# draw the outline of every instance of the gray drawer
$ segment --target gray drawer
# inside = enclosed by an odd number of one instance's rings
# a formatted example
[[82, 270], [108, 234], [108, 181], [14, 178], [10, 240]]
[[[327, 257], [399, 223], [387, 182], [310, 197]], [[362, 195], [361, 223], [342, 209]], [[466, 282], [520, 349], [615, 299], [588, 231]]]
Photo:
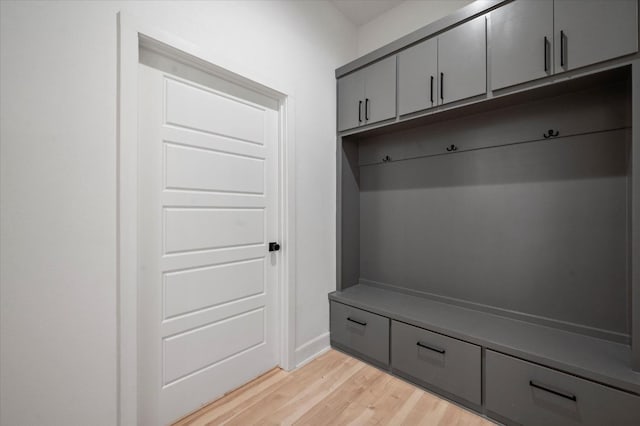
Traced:
[[495, 352], [487, 349], [485, 358], [486, 382], [486, 409], [513, 422], [528, 425], [640, 425], [640, 397], [620, 391], [544, 367]]
[[392, 337], [392, 369], [396, 372], [406, 375], [450, 393], [477, 405], [481, 405], [481, 350], [479, 346], [468, 343], [396, 321], [392, 321], [391, 333]]
[[335, 302], [331, 302], [330, 309], [330, 330], [332, 343], [347, 350], [355, 351], [364, 356], [385, 366], [389, 364], [389, 319], [385, 317], [374, 314], [349, 306]]

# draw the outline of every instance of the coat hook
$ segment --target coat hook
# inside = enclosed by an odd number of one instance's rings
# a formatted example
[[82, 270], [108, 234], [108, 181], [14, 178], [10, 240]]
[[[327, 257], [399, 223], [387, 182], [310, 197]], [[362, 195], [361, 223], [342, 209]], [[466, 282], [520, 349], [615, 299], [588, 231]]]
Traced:
[[388, 156], [386, 156], [382, 158], [382, 162], [390, 162], [391, 160], [390, 156], [386, 155]]
[[544, 138], [547, 139], [551, 137], [556, 137], [559, 135], [559, 131], [554, 131], [553, 129], [549, 129], [547, 133], [543, 134]]
[[446, 148], [446, 151], [450, 152], [457, 151], [457, 149], [458, 149], [456, 145], [452, 144], [451, 146]]

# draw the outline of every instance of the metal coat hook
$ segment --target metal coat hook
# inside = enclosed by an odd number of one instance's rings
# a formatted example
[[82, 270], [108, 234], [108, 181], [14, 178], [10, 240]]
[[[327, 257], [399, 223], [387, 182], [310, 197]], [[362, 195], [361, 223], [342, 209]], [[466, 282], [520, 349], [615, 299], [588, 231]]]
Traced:
[[549, 129], [547, 133], [543, 134], [544, 138], [547, 139], [551, 137], [556, 137], [559, 135], [559, 131], [554, 131], [553, 129]]
[[451, 146], [446, 148], [446, 151], [451, 152], [457, 151], [458, 147], [456, 145], [452, 144]]

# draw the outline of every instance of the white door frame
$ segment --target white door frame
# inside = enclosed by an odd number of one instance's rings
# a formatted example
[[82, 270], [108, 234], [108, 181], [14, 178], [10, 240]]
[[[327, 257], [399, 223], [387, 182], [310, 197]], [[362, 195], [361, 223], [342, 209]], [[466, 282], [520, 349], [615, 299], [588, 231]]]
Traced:
[[294, 369], [295, 343], [295, 194], [294, 93], [288, 87], [276, 89], [244, 77], [214, 64], [215, 60], [205, 49], [145, 24], [139, 20], [121, 12], [118, 15], [118, 58], [117, 143], [117, 261], [118, 377], [118, 424], [122, 426], [137, 425], [138, 351], [138, 235], [137, 216], [138, 194], [138, 72], [140, 43], [162, 46], [171, 56], [214, 75], [277, 100], [279, 105], [279, 183], [280, 232], [279, 239], [283, 244], [280, 258], [279, 309], [280, 367], [286, 370]]

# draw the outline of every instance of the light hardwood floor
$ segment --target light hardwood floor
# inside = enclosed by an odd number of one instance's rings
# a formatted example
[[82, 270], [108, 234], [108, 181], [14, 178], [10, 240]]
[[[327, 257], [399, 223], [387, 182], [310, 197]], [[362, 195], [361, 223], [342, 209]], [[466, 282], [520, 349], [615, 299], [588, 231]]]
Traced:
[[292, 372], [274, 369], [244, 386], [232, 392], [176, 423], [176, 425], [267, 425], [284, 424], [313, 425], [474, 425], [493, 425], [490, 421], [364, 363], [332, 349], [303, 367]]

